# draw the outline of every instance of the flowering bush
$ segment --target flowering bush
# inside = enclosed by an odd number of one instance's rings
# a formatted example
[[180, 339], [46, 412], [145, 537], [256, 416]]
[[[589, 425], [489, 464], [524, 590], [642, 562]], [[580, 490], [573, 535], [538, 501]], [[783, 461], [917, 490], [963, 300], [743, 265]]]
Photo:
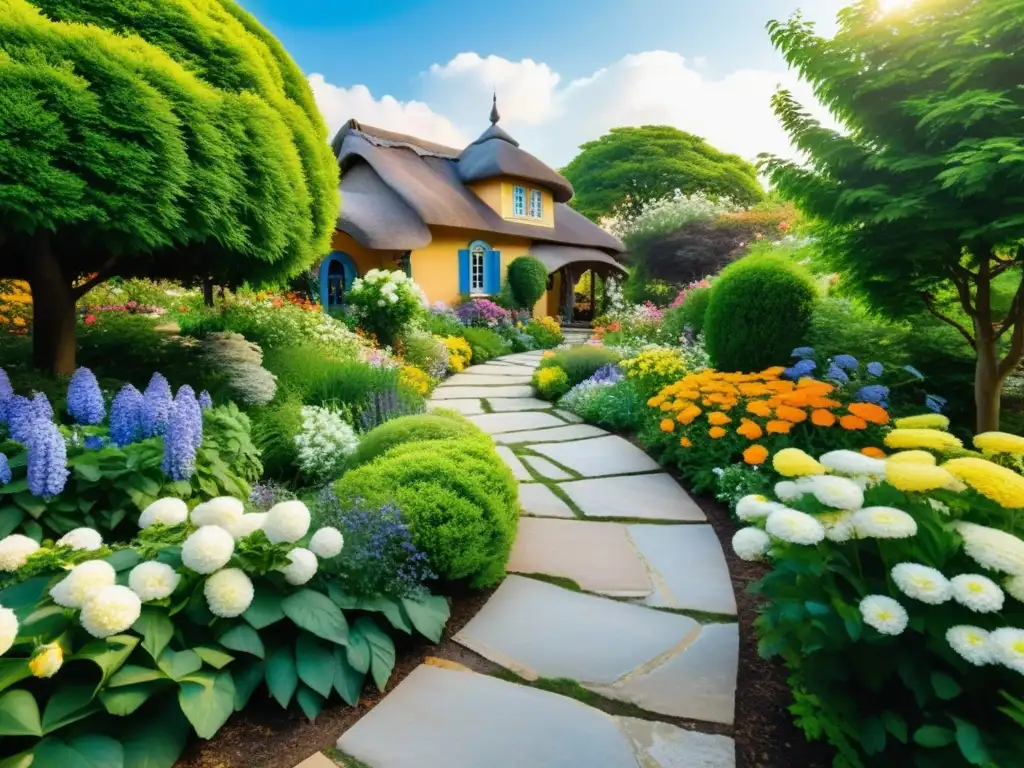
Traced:
[[469, 366], [472, 360], [472, 349], [467, 341], [463, 338], [459, 336], [448, 336], [443, 339], [448, 351], [448, 373], [459, 373]]
[[304, 406], [301, 411], [303, 421], [301, 430], [294, 438], [297, 449], [297, 458], [299, 467], [304, 476], [315, 483], [322, 483], [335, 478], [339, 475], [347, 459], [357, 448], [359, 441], [352, 427], [344, 421], [340, 413], [334, 408], [315, 406]]
[[363, 329], [376, 336], [383, 345], [391, 345], [422, 311], [427, 302], [425, 295], [420, 287], [400, 270], [391, 271], [371, 269], [361, 278], [356, 278], [346, 297]]
[[565, 340], [560, 326], [556, 320], [548, 315], [540, 318], [531, 319], [524, 327], [524, 331], [534, 339], [536, 347], [545, 349], [556, 347]]
[[531, 382], [540, 397], [546, 400], [553, 401], [565, 395], [571, 386], [565, 370], [557, 365], [538, 369], [533, 375]]
[[[446, 601], [421, 591], [408, 595], [355, 594], [344, 589], [332, 573], [346, 570], [344, 535], [333, 527], [310, 532], [310, 513], [301, 502], [284, 502], [262, 514], [246, 513], [237, 499], [221, 498], [165, 524], [147, 526], [128, 547], [89, 550], [61, 544], [28, 550], [16, 535], [0, 541], [3, 587], [0, 593], [0, 660], [6, 670], [3, 714], [23, 727], [4, 730], [5, 754], [16, 756], [22, 764], [55, 765], [59, 755], [80, 755], [98, 766], [107, 754], [124, 755], [123, 765], [173, 766], [192, 732], [207, 740], [262, 687], [285, 709], [293, 700], [311, 720], [335, 694], [354, 707], [369, 674], [382, 691], [395, 665], [390, 629], [438, 640], [449, 615]], [[66, 663], [87, 659], [101, 671], [82, 686], [82, 663]], [[178, 499], [160, 499], [156, 505], [174, 507]]]
[[400, 379], [401, 383], [421, 395], [426, 396], [432, 388], [433, 382], [428, 374], [420, 368], [414, 365], [403, 365], [400, 370]]
[[461, 334], [470, 346], [474, 363], [481, 364], [506, 354], [509, 350], [509, 344], [494, 329], [479, 327], [465, 327]]
[[491, 300], [482, 298], [475, 298], [464, 303], [456, 309], [457, 316], [464, 325], [469, 326], [493, 328], [501, 324], [508, 324], [511, 320], [511, 313]]
[[433, 379], [438, 380], [444, 378], [448, 371], [449, 365], [449, 351], [447, 343], [443, 338], [419, 331], [413, 331], [406, 335], [404, 339], [403, 357], [406, 362], [423, 370]]
[[[762, 654], [782, 657], [790, 668], [797, 721], [811, 739], [825, 738], [836, 747], [843, 765], [1012, 765], [1024, 748], [1024, 733], [1011, 719], [1006, 705], [1021, 695], [1024, 670], [1024, 542], [1015, 533], [1014, 517], [1024, 505], [1024, 478], [982, 458], [956, 458], [939, 465], [932, 454], [916, 450], [898, 452], [883, 460], [848, 451], [831, 451], [816, 459], [792, 448], [774, 456], [774, 469], [787, 478], [775, 485], [773, 494], [745, 496], [737, 505], [737, 515], [751, 526], [737, 532], [732, 545], [741, 558], [769, 560], [773, 569], [753, 588], [769, 601], [757, 622]], [[939, 445], [934, 435], [901, 435], [895, 443]], [[978, 437], [982, 445], [994, 438]]]
[[634, 381], [640, 392], [648, 396], [652, 396], [671, 383], [680, 379], [687, 371], [687, 364], [682, 352], [679, 348], [651, 346], [646, 348], [634, 357], [623, 360], [620, 364], [628, 377]]

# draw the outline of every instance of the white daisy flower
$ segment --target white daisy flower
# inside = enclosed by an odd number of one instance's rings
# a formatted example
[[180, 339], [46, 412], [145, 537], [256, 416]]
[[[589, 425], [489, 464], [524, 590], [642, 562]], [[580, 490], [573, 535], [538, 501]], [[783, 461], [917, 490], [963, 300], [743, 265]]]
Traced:
[[899, 563], [891, 569], [891, 573], [894, 583], [907, 596], [925, 603], [935, 605], [948, 601], [952, 596], [952, 583], [939, 570], [921, 564], [909, 563]]
[[770, 513], [766, 522], [766, 531], [771, 535], [784, 541], [796, 544], [810, 545], [817, 544], [825, 538], [825, 530], [822, 524], [814, 517], [803, 512], [784, 507]]
[[896, 539], [912, 537], [917, 534], [917, 524], [913, 517], [901, 510], [895, 508], [878, 506], [864, 508], [854, 513], [853, 524], [857, 535], [864, 538], [883, 538]]
[[976, 574], [962, 574], [951, 578], [953, 598], [962, 605], [976, 612], [983, 613], [988, 613], [1000, 611], [1006, 599], [1000, 587], [990, 579], [984, 576]]
[[888, 596], [880, 595], [869, 595], [861, 600], [859, 607], [864, 622], [882, 634], [899, 635], [905, 630], [909, 620], [908, 614], [901, 604]]
[[825, 526], [825, 535], [828, 540], [837, 543], [843, 543], [855, 538], [855, 531], [853, 523], [853, 513], [848, 511], [819, 515], [818, 520]]
[[787, 503], [798, 499], [803, 496], [806, 490], [802, 485], [796, 482], [788, 480], [784, 480], [777, 483], [774, 488], [774, 492], [780, 501]]
[[733, 549], [737, 556], [746, 561], [756, 561], [763, 560], [771, 545], [771, 540], [767, 533], [756, 527], [744, 527], [735, 533], [732, 540]]
[[1003, 584], [1003, 589], [1012, 597], [1020, 602], [1024, 602], [1024, 575], [1017, 575], [1009, 578]]
[[982, 666], [991, 662], [990, 634], [985, 630], [977, 627], [966, 625], [959, 625], [950, 628], [946, 634], [946, 640], [957, 654], [975, 666]]
[[993, 631], [989, 636], [989, 646], [993, 660], [1024, 675], [1024, 629], [1007, 627]]
[[1001, 530], [963, 521], [959, 521], [953, 525], [964, 541], [966, 554], [984, 568], [1016, 575], [1024, 575], [1024, 540]]

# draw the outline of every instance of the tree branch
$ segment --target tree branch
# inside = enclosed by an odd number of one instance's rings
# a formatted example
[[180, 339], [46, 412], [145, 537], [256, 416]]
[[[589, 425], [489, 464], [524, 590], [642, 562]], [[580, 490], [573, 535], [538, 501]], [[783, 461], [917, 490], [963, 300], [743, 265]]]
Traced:
[[997, 341], [1010, 328], [1019, 324], [1018, 318], [1021, 314], [1022, 304], [1024, 304], [1024, 280], [1023, 278], [1013, 299], [1010, 307], [1001, 325], [996, 334]]
[[95, 286], [103, 282], [110, 277], [111, 273], [119, 258], [116, 254], [105, 261], [94, 275], [83, 283], [72, 290], [72, 294], [76, 301]]
[[970, 289], [969, 284], [971, 275], [970, 271], [962, 267], [954, 265], [950, 267], [952, 275], [952, 280], [957, 289], [961, 305], [966, 313], [973, 318], [977, 317], [976, 309], [971, 300]]
[[1009, 312], [997, 337], [1001, 336], [1012, 324], [1013, 330], [1009, 351], [1000, 363], [998, 369], [998, 374], [1001, 380], [1014, 371], [1024, 359], [1024, 281], [1023, 279], [1014, 298]]
[[934, 304], [934, 298], [926, 292], [922, 292], [921, 296], [929, 312], [939, 319], [957, 329], [963, 336], [973, 350], [977, 348], [976, 341], [966, 327], [951, 317], [939, 311]]

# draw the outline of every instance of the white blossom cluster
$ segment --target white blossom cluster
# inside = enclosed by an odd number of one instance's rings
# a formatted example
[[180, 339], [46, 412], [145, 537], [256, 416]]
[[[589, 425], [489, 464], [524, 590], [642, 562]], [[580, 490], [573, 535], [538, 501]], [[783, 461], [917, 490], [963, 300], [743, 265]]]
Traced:
[[356, 450], [359, 441], [353, 428], [344, 421], [340, 413], [332, 408], [316, 406], [304, 406], [301, 411], [303, 422], [301, 430], [294, 439], [298, 452], [298, 464], [304, 475], [313, 480], [321, 482], [333, 479], [340, 471], [346, 459]]

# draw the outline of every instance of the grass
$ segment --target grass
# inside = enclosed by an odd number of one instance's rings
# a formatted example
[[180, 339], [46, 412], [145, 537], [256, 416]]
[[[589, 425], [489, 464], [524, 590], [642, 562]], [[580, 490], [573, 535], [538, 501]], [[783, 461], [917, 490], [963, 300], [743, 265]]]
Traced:
[[547, 583], [572, 591], [580, 593], [586, 593], [577, 582], [566, 577], [556, 576], [540, 573], [516, 573], [515, 575], [524, 577]]
[[587, 689], [574, 680], [563, 678], [540, 678], [530, 681], [509, 670], [501, 669], [492, 673], [492, 676], [502, 680], [564, 696], [610, 714], [649, 720], [665, 720], [664, 716], [653, 713], [633, 704], [610, 699]]
[[372, 767], [356, 758], [347, 755], [336, 748], [329, 748], [323, 752], [328, 758], [343, 768], [372, 768]]

